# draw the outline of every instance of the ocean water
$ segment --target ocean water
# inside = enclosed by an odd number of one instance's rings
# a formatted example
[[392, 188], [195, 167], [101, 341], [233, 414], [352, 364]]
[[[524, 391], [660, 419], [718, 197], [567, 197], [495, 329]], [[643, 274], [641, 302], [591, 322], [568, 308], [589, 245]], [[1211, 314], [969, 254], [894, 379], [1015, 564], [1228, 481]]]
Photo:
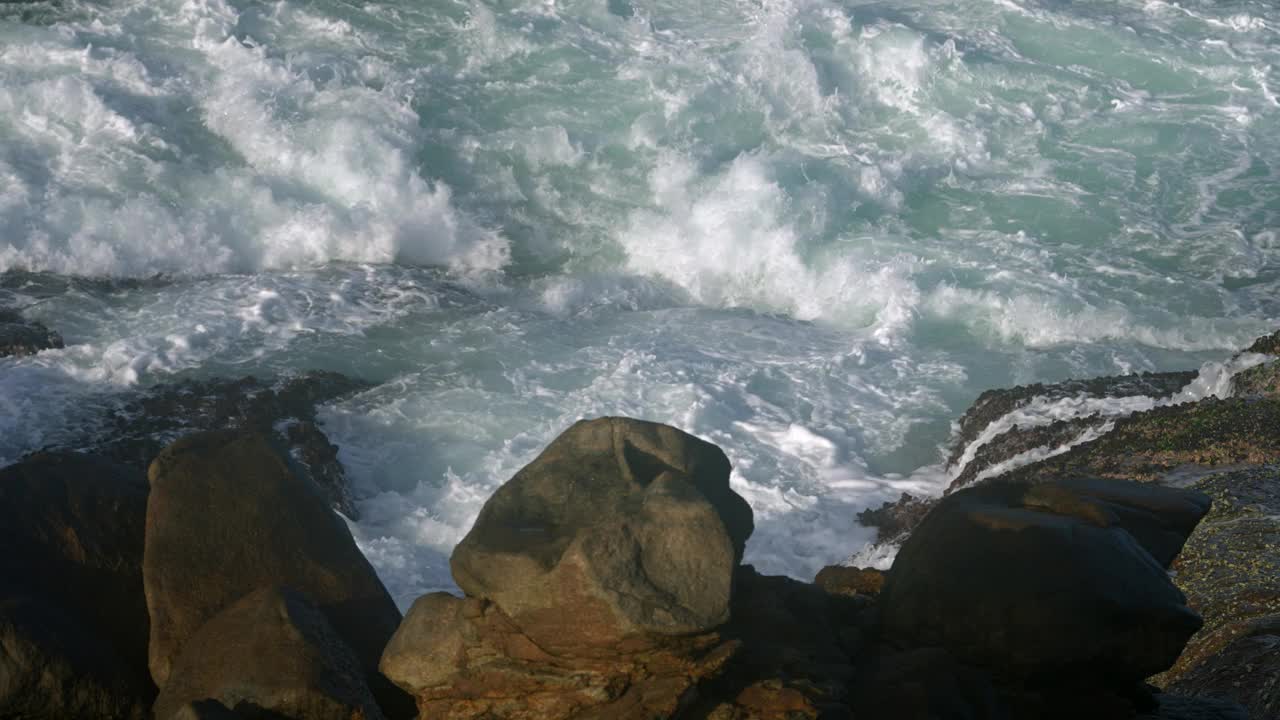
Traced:
[[804, 577], [859, 550], [872, 537], [854, 514], [905, 492], [939, 492], [948, 480], [940, 460], [954, 420], [984, 388], [1073, 377], [1195, 367], [1225, 357], [1280, 323], [1280, 8], [1268, 0], [706, 0], [400, 0], [395, 2], [199, 0], [53, 0], [0, 3], [0, 273], [0, 298], [63, 333], [68, 348], [0, 362], [0, 464], [68, 437], [121, 396], [172, 379], [333, 369], [378, 385], [322, 411], [324, 429], [339, 446], [363, 514], [352, 530], [402, 606], [424, 591], [451, 587], [446, 558], [490, 493], [575, 419], [617, 413], [672, 423], [721, 445], [735, 465], [732, 481], [757, 514], [747, 559], [764, 571]]

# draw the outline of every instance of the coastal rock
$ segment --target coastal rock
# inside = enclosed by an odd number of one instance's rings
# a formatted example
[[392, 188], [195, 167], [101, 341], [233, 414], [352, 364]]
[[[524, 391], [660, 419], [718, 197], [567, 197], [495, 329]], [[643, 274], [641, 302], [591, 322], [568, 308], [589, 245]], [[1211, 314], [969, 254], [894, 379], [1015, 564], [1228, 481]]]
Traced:
[[1280, 356], [1280, 330], [1279, 330], [1268, 335], [1260, 337], [1245, 350], [1246, 353], [1256, 353]]
[[814, 584], [832, 594], [854, 596], [876, 596], [882, 591], [885, 580], [885, 573], [877, 569], [835, 565], [824, 567], [814, 579]]
[[1071, 679], [1078, 684], [1122, 688], [1170, 667], [1201, 622], [1169, 579], [1160, 560], [1168, 557], [1208, 508], [1208, 498], [1193, 491], [1089, 480], [1034, 484], [993, 481], [952, 494], [940, 502], [903, 545], [879, 600], [885, 638], [903, 647], [943, 647], [961, 663], [982, 668], [997, 668], [1004, 677]]
[[1275, 429], [1280, 426], [1280, 398], [1210, 398], [1196, 402], [1158, 408], [1116, 420], [1113, 429], [1102, 437], [1036, 464], [1015, 470], [1004, 477], [1030, 479], [1084, 475], [1107, 478], [1163, 482], [1170, 473], [1186, 468], [1230, 468], [1280, 462], [1280, 435]]
[[156, 692], [144, 672], [116, 650], [107, 634], [84, 617], [73, 614], [55, 598], [22, 595], [7, 587], [0, 595], [0, 717], [36, 720], [62, 720], [66, 718], [112, 718], [139, 720], [150, 717], [150, 701]]
[[42, 350], [62, 348], [64, 344], [60, 334], [48, 328], [40, 322], [28, 319], [16, 311], [0, 308], [0, 357], [33, 355]]
[[267, 380], [248, 377], [234, 379], [188, 380], [151, 387], [110, 412], [93, 435], [73, 444], [145, 473], [147, 466], [169, 443], [194, 432], [234, 429], [256, 432], [268, 438], [287, 457], [296, 473], [311, 480], [323, 491], [330, 505], [352, 519], [359, 517], [345, 479], [345, 472], [337, 457], [337, 450], [316, 424], [316, 408], [321, 404], [367, 388], [368, 384], [337, 373], [314, 371]]
[[1280, 399], [1280, 361], [1273, 361], [1256, 366], [1240, 372], [1231, 378], [1233, 396], [1251, 398], [1263, 398]]
[[170, 720], [242, 720], [242, 716], [227, 708], [220, 702], [210, 699], [198, 701], [185, 704], [167, 719]]
[[1094, 416], [1066, 420], [1059, 420], [1046, 425], [1016, 425], [980, 446], [954, 477], [945, 492], [950, 493], [990, 477], [998, 476], [1014, 465], [1035, 462], [1037, 451], [1042, 455], [1062, 447], [1080, 443], [1101, 434], [1108, 420]]
[[252, 592], [214, 616], [188, 640], [155, 704], [155, 718], [176, 718], [185, 705], [197, 711], [196, 703], [213, 699], [225, 709], [249, 709], [252, 716], [270, 715], [301, 720], [379, 720], [383, 717], [364, 680], [359, 661], [331, 627], [321, 612], [301, 594], [284, 588], [268, 587]]
[[846, 687], [855, 674], [854, 658], [864, 644], [867, 605], [788, 578], [762, 576], [746, 565], [737, 569], [731, 621], [710, 634], [633, 638], [612, 648], [586, 647], [549, 654], [495, 604], [479, 598], [459, 598], [443, 593], [424, 596], [415, 603], [383, 655], [382, 672], [418, 699], [421, 717], [444, 719], [490, 717], [518, 720], [576, 719], [645, 720], [670, 717], [769, 720], [838, 717], [847, 712]]
[[1185, 591], [1190, 606], [1204, 617], [1204, 626], [1191, 640], [1173, 668], [1152, 680], [1171, 692], [1199, 696], [1226, 696], [1246, 707], [1254, 717], [1280, 717], [1280, 654], [1273, 651], [1280, 646], [1280, 464], [1216, 474], [1197, 481], [1193, 487], [1213, 497], [1213, 507], [1173, 566], [1175, 582]]
[[0, 649], [0, 717], [54, 718], [77, 717], [145, 717], [155, 690], [147, 670], [148, 619], [142, 589], [141, 565], [147, 488], [129, 472], [103, 459], [72, 453], [38, 453], [0, 471], [0, 579]]
[[1239, 635], [1212, 655], [1182, 675], [1168, 687], [1169, 693], [1186, 696], [1217, 698], [1228, 698], [1241, 704], [1250, 718], [1280, 718], [1280, 616], [1273, 616], [1264, 623], [1259, 623]]
[[871, 602], [866, 596], [855, 597], [830, 593], [814, 585], [784, 577], [759, 575], [751, 566], [741, 566], [737, 572], [731, 622], [717, 631], [739, 647], [721, 674], [698, 687], [698, 696], [687, 712], [689, 717], [723, 720], [790, 720], [850, 717], [848, 686], [856, 679], [874, 619]]
[[878, 508], [865, 510], [857, 514], [858, 521], [866, 527], [872, 527], [878, 530], [877, 543], [882, 545], [902, 542], [927, 514], [936, 502], [935, 498], [920, 498], [904, 492], [897, 501], [884, 503]]
[[631, 636], [689, 635], [707, 631], [728, 621], [733, 574], [753, 525], [750, 506], [729, 488], [729, 461], [717, 447], [669, 426], [623, 418], [604, 418], [576, 423], [488, 499], [470, 532], [456, 548], [450, 561], [455, 581], [470, 596], [491, 600], [544, 649], [590, 646], [609, 647]]
[[960, 419], [947, 462], [948, 467], [954, 467], [969, 446], [996, 422], [1010, 413], [1027, 406], [1037, 399], [1050, 401], [1073, 397], [1104, 398], [1120, 398], [1137, 396], [1168, 397], [1178, 392], [1196, 378], [1197, 371], [1182, 371], [1103, 377], [1084, 380], [1071, 380], [1050, 384], [1037, 384], [987, 390], [980, 395]]
[[222, 431], [191, 435], [166, 448], [151, 465], [142, 584], [151, 621], [150, 666], [154, 678], [163, 689], [188, 641], [217, 614], [247, 594], [265, 586], [286, 585], [314, 600], [341, 638], [351, 646], [380, 702], [393, 700], [393, 688], [380, 685], [376, 670], [383, 648], [399, 624], [400, 613], [344, 525], [312, 483], [295, 475], [262, 435], [248, 432]]
[[381, 668], [386, 676], [417, 699], [420, 717], [447, 720], [492, 717], [508, 720], [567, 720], [571, 718], [669, 718], [686, 703], [697, 682], [718, 672], [737, 647], [712, 634], [647, 642], [622, 643], [612, 649], [585, 648], [583, 654], [548, 653], [494, 603], [478, 597], [458, 598], [443, 592], [419, 597], [384, 652]]

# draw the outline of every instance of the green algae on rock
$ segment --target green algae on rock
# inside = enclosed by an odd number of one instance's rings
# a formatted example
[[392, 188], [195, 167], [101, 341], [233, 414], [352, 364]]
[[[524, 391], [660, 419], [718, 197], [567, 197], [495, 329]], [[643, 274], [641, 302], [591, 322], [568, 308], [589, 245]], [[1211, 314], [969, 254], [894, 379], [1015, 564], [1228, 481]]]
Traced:
[[1280, 717], [1280, 653], [1260, 654], [1249, 673], [1239, 666], [1222, 668], [1222, 657], [1246, 652], [1248, 646], [1280, 648], [1280, 464], [1211, 475], [1193, 486], [1213, 498], [1212, 510], [1189, 540], [1173, 567], [1175, 583], [1187, 594], [1189, 605], [1204, 617], [1204, 627], [1192, 637], [1175, 666], [1154, 680], [1173, 692], [1192, 695], [1224, 695], [1242, 704], [1254, 718]]

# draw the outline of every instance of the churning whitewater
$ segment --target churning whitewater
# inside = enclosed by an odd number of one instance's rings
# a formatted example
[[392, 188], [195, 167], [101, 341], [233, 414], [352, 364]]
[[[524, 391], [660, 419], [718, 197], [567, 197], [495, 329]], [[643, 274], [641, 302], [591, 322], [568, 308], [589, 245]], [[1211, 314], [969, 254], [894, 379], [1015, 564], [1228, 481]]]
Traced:
[[[0, 362], [0, 465], [67, 437], [133, 392], [177, 379], [332, 369], [377, 385], [321, 411], [324, 429], [339, 446], [363, 516], [352, 530], [400, 603], [451, 584], [446, 559], [489, 494], [575, 419], [616, 413], [671, 423], [723, 446], [734, 464], [733, 487], [752, 503], [758, 524], [746, 557], [763, 571], [807, 577], [871, 539], [854, 514], [905, 492], [937, 492], [948, 479], [940, 463], [953, 420], [983, 389], [1034, 381], [1190, 367], [1219, 359], [1280, 322], [1280, 10], [1270, 0], [715, 0], [694, 3], [638, 0], [438, 0], [278, 2], [207, 0], [0, 2], [0, 300], [62, 332], [67, 348]], [[1211, 365], [1190, 395], [1210, 393], [1223, 368]], [[1112, 416], [1160, 399], [1129, 398], [1103, 410]], [[1027, 409], [1047, 419], [1076, 411], [1063, 403]]]

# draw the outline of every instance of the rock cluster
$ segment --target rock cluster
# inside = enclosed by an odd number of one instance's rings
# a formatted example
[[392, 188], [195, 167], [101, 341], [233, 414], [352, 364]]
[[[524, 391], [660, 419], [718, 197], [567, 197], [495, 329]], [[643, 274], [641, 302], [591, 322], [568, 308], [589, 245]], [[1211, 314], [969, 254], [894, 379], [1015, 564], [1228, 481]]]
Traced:
[[671, 427], [622, 418], [604, 418], [576, 423], [491, 497], [450, 560], [455, 579], [468, 597], [432, 594], [416, 602], [382, 658], [382, 672], [417, 698], [421, 716], [437, 718], [501, 717], [506, 718], [671, 717], [689, 703], [698, 684], [719, 674], [738, 646], [713, 631], [729, 621], [734, 575], [752, 526], [750, 507], [729, 488], [729, 462], [720, 449]]
[[98, 456], [75, 453], [39, 453], [0, 471], [0, 542], [0, 571], [6, 579], [0, 609], [0, 718], [214, 718], [219, 717], [369, 720], [412, 717], [412, 702], [376, 671], [383, 649], [402, 617], [317, 485], [295, 472], [264, 435], [251, 432], [223, 431], [194, 434], [167, 447], [151, 465], [147, 484], [125, 467]]
[[[730, 488], [730, 461], [718, 447], [671, 427], [627, 418], [602, 418], [574, 424], [490, 498], [450, 560], [462, 597], [438, 592], [418, 599], [403, 619], [333, 507], [333, 497], [275, 434], [280, 408], [314, 407], [319, 384], [272, 388], [214, 408], [209, 416], [241, 418], [232, 429], [198, 429], [156, 450], [143, 482], [131, 466], [159, 435], [149, 432], [101, 441], [98, 454], [42, 453], [0, 471], [0, 574], [0, 718], [90, 718], [360, 720], [569, 720], [753, 720], [1117, 718], [1245, 720], [1244, 704], [1258, 718], [1275, 715], [1280, 624], [1277, 465], [1195, 477], [1193, 488], [1130, 482], [1236, 437], [1267, 458], [1268, 398], [1254, 396], [1233, 427], [1211, 402], [1198, 410], [1149, 414], [1169, 435], [1135, 423], [1119, 436], [1144, 441], [1107, 465], [1090, 449], [948, 493], [941, 501], [910, 501], [873, 515], [909, 534], [890, 572], [830, 566], [811, 583], [761, 575], [741, 561], [754, 524], [750, 507]], [[156, 407], [208, 408], [202, 396], [159, 393]], [[1132, 387], [1163, 386], [1164, 376], [1139, 378]], [[1143, 684], [1151, 675], [1176, 696]]]
[[[1272, 358], [1231, 377], [1232, 396], [1162, 407], [1115, 420], [1113, 429], [1093, 440], [981, 483], [1051, 483], [1061, 478], [1084, 477], [1139, 480], [1156, 485], [1192, 488], [1213, 498], [1213, 509], [1193, 533], [1170, 571], [1174, 584], [1187, 596], [1189, 607], [1205, 619], [1172, 669], [1150, 678], [1151, 682], [1180, 695], [1239, 702], [1254, 717], [1280, 716], [1280, 669], [1274, 651], [1280, 641], [1275, 620], [1280, 601], [1280, 501], [1275, 496], [1280, 477], [1280, 361]], [[1013, 426], [994, 436], [957, 472], [949, 493], [974, 482], [981, 473], [1031, 448], [1048, 449], [1101, 422], [1096, 416], [1042, 426]], [[959, 440], [978, 437], [1008, 409], [1024, 406], [1040, 391], [1046, 397], [1061, 397], [1060, 386], [1033, 386], [1029, 397], [1026, 387], [985, 392], [963, 425]], [[880, 525], [881, 541], [901, 543], [939, 501], [907, 497], [860, 516], [867, 524]], [[1280, 332], [1259, 339], [1244, 352], [1280, 354]], [[1107, 382], [1086, 387], [1085, 396], [1102, 387], [1108, 396], [1121, 397], [1130, 393]], [[1155, 378], [1177, 378], [1167, 375], [1138, 377], [1140, 386]], [[951, 457], [959, 459], [963, 445], [958, 444]]]

